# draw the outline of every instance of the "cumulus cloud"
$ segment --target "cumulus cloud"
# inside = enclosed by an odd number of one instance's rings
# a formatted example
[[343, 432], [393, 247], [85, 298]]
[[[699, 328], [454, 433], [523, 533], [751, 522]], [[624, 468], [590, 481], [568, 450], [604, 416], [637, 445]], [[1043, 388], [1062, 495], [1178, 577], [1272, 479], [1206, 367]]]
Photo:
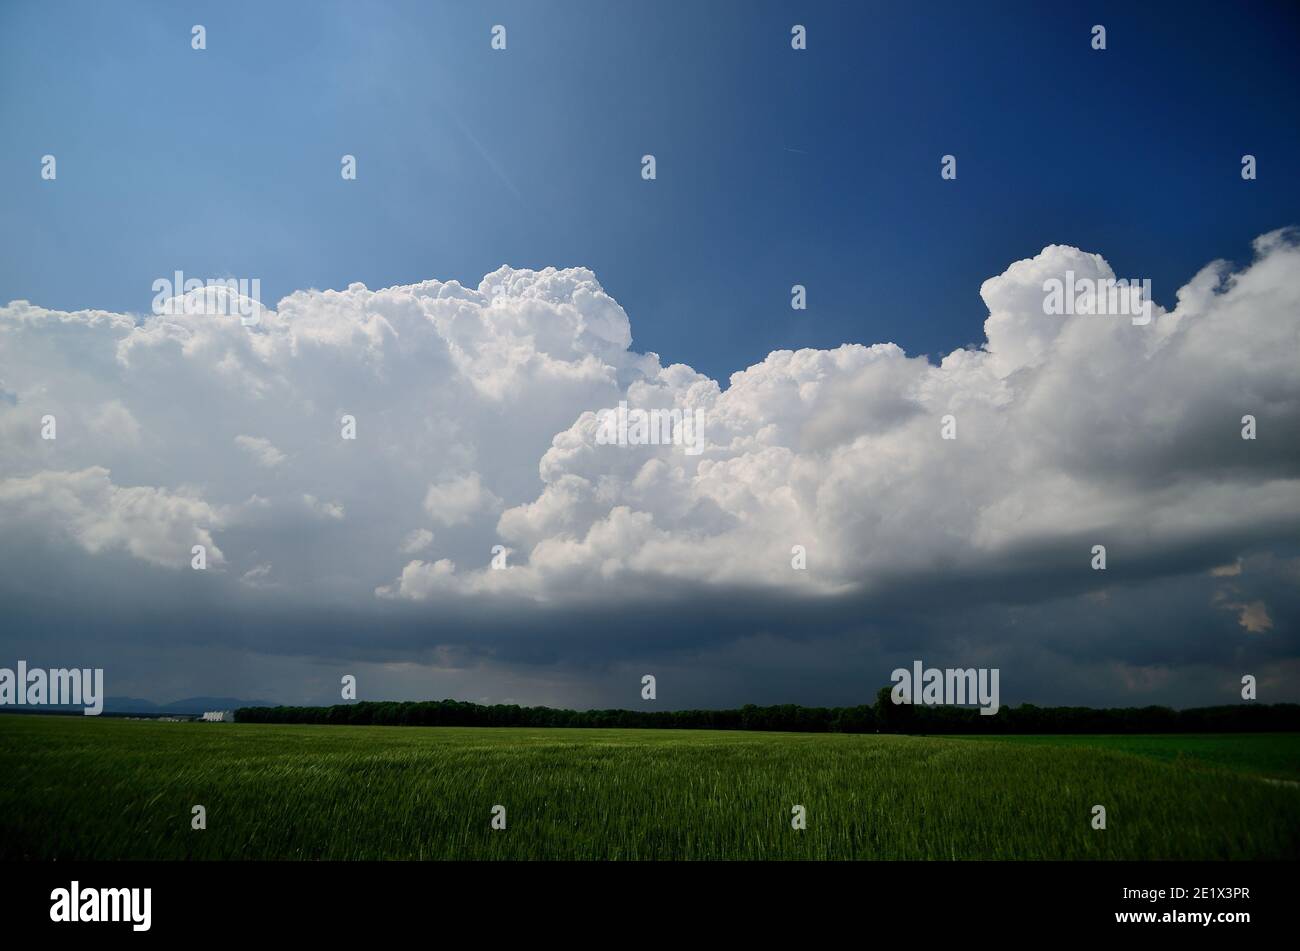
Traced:
[[337, 502], [329, 502], [320, 500], [310, 493], [305, 493], [302, 497], [302, 501], [307, 510], [317, 517], [336, 520], [342, 520], [345, 516], [345, 507]]
[[434, 533], [426, 529], [414, 529], [402, 541], [399, 547], [399, 551], [404, 554], [416, 554], [428, 548], [434, 540]]
[[263, 438], [244, 435], [235, 436], [235, 444], [246, 452], [261, 466], [268, 468], [273, 468], [284, 462], [286, 457], [268, 440]]
[[[240, 574], [270, 560], [280, 569], [282, 596], [295, 597], [294, 566], [373, 602], [375, 588], [401, 573], [413, 532], [431, 519], [459, 531], [447, 539], [452, 554], [470, 566], [485, 561], [500, 510], [537, 492], [537, 460], [585, 408], [610, 402], [621, 392], [620, 379], [658, 361], [628, 351], [632, 332], [625, 313], [586, 269], [523, 271], [501, 268], [474, 287], [438, 281], [371, 291], [358, 283], [339, 291], [300, 291], [259, 312], [257, 323], [179, 308], [143, 317], [97, 311], [58, 312], [20, 300], [0, 308], [0, 439], [0, 479], [64, 478], [89, 469], [111, 471], [114, 487], [155, 487], [162, 498], [201, 498], [229, 517], [221, 528], [239, 539], [224, 545]], [[218, 530], [217, 518], [202, 524], [197, 514], [186, 532], [121, 546], [127, 553], [170, 564], [188, 560], [190, 535]], [[85, 523], [98, 513], [58, 510], [42, 526], [51, 535], [73, 529], [90, 538]], [[13, 490], [9, 510], [36, 509], [43, 495]], [[57, 417], [57, 439], [41, 439], [42, 417]], [[344, 416], [356, 420], [355, 440], [342, 438]]]
[[208, 565], [221, 565], [225, 557], [213, 542], [210, 531], [222, 525], [223, 515], [198, 496], [155, 487], [114, 485], [109, 470], [97, 466], [75, 471], [41, 471], [29, 476], [0, 480], [0, 507], [6, 511], [6, 519], [37, 521], [56, 534], [68, 537], [88, 553], [97, 554], [120, 550], [160, 567], [177, 568], [190, 562], [193, 544], [206, 546]]
[[[1100, 281], [1116, 277], [1101, 256], [1055, 245], [984, 283], [987, 341], [981, 348], [953, 352], [936, 365], [890, 344], [772, 353], [765, 361], [733, 376], [727, 389], [683, 366], [639, 365], [621, 394], [634, 406], [702, 409], [707, 420], [705, 452], [694, 458], [675, 447], [600, 445], [598, 412], [584, 411], [540, 458], [541, 493], [501, 513], [499, 537], [528, 554], [508, 572], [407, 566], [396, 587], [416, 599], [449, 589], [514, 593], [545, 600], [616, 585], [620, 591], [651, 590], [660, 578], [831, 593], [872, 589], [906, 576], [987, 570], [1029, 548], [1065, 541], [1086, 554], [1094, 542], [1121, 547], [1126, 559], [1149, 562], [1170, 550], [1296, 523], [1300, 510], [1296, 434], [1300, 426], [1300, 286], [1297, 249], [1279, 232], [1258, 239], [1253, 266], [1235, 274], [1216, 261], [1178, 293], [1179, 306], [1144, 325], [1116, 317], [1046, 316], [1043, 281], [1067, 273]], [[1252, 442], [1240, 439], [1241, 416], [1256, 415], [1270, 435]], [[793, 545], [807, 548], [809, 570], [791, 570]], [[955, 418], [957, 439], [941, 438], [941, 418]]]
[[445, 525], [455, 525], [467, 522], [477, 512], [498, 507], [501, 501], [489, 490], [484, 487], [478, 473], [472, 473], [430, 486], [425, 495], [424, 508], [431, 517]]
[[[1045, 315], [1043, 282], [1052, 278], [1114, 278], [1102, 256], [1054, 244], [983, 283], [985, 342], [932, 361], [889, 343], [777, 352], [723, 382], [632, 349], [629, 318], [588, 269], [496, 270], [474, 287], [434, 280], [384, 289], [301, 290], [260, 311], [258, 322], [173, 311], [141, 318], [98, 311], [57, 312], [21, 300], [0, 308], [0, 506], [9, 518], [106, 559], [123, 554], [156, 566], [185, 565], [192, 544], [207, 544], [210, 563], [231, 563], [245, 587], [264, 587], [275, 564], [274, 598], [312, 598], [321, 585], [362, 612], [411, 601], [414, 606], [519, 602], [560, 606], [652, 598], [662, 603], [746, 590], [794, 600], [889, 598], [891, 591], [961, 582], [968, 600], [1086, 595], [1095, 610], [1108, 610], [1101, 576], [1088, 569], [1091, 545], [1108, 546], [1111, 577], [1131, 584], [1172, 571], [1223, 579], [1245, 551], [1294, 535], [1300, 519], [1300, 257], [1293, 237], [1278, 231], [1257, 239], [1249, 266], [1210, 263], [1144, 326], [1123, 318]], [[599, 437], [603, 412], [625, 401], [632, 408], [704, 413], [704, 443], [698, 456], [677, 445], [607, 445]], [[1265, 602], [1244, 596], [1209, 604], [1208, 611], [1236, 610], [1241, 626], [1264, 637], [1277, 628]], [[45, 413], [59, 418], [58, 439], [40, 438]], [[1257, 418], [1258, 439], [1241, 439], [1242, 416]], [[508, 567], [492, 567], [494, 545], [510, 549]], [[791, 567], [795, 545], [806, 551], [806, 570]], [[955, 419], [956, 439], [942, 438], [943, 417]], [[355, 438], [345, 438], [344, 417], [355, 419]]]

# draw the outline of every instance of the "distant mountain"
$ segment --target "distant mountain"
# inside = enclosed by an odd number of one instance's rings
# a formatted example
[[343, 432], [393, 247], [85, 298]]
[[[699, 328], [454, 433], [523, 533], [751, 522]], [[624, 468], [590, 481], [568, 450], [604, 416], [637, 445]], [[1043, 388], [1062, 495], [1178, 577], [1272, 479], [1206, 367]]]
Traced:
[[110, 696], [104, 699], [104, 712], [158, 715], [176, 714], [180, 715], [199, 714], [207, 711], [220, 710], [233, 710], [243, 707], [268, 707], [274, 705], [267, 701], [261, 700], [249, 700], [227, 697], [195, 697], [183, 699], [164, 704], [159, 704], [139, 698]]

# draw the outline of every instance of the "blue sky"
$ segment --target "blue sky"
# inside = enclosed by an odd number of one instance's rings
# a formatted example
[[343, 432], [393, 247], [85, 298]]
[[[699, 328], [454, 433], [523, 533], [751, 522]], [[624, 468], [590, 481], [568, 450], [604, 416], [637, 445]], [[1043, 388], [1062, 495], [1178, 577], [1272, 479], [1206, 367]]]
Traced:
[[[180, 268], [190, 276], [259, 276], [268, 301], [299, 288], [380, 287], [434, 277], [474, 283], [495, 267], [589, 266], [633, 317], [634, 345], [723, 380], [776, 349], [887, 341], [934, 357], [982, 339], [981, 281], [1054, 242], [1103, 253], [1120, 275], [1149, 277], [1162, 305], [1207, 260], [1246, 257], [1253, 236], [1300, 220], [1299, 131], [1289, 106], [1300, 83], [1295, 6], [1253, 4], [1248, 16], [1208, 4], [1083, 4], [1066, 13], [1031, 3], [901, 5], [705, 3], [61, 4], [7, 3], [0, 10], [0, 300], [25, 299], [50, 307], [148, 311], [152, 280]], [[59, 159], [57, 188], [38, 178], [40, 155]], [[790, 50], [790, 23], [808, 26], [809, 50]], [[1258, 155], [1259, 180], [1240, 180], [1242, 153]], [[787, 306], [792, 283], [808, 286], [808, 311]], [[507, 25], [508, 50], [489, 49], [492, 24]], [[190, 25], [206, 25], [208, 50], [190, 50]], [[357, 155], [358, 180], [340, 179], [339, 157]], [[942, 154], [958, 157], [957, 181], [940, 181]], [[639, 159], [655, 153], [659, 179], [641, 181]], [[1090, 49], [1091, 24], [1107, 26], [1108, 50]]]

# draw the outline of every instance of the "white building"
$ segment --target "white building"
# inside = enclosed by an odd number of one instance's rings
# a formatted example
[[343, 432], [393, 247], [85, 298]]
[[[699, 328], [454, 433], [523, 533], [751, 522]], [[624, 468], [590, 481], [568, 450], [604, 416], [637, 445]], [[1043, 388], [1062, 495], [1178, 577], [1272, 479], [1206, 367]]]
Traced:
[[202, 720], [206, 722], [233, 722], [235, 719], [234, 711], [210, 711], [203, 713]]

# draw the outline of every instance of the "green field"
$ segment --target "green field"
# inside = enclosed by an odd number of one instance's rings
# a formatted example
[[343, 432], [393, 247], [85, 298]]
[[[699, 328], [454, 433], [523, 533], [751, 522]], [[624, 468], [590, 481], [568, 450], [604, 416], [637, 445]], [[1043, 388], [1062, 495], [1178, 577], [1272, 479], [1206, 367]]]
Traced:
[[1003, 743], [1095, 748], [1142, 755], [1190, 767], [1225, 769], [1287, 782], [1300, 782], [1300, 738], [1292, 734], [1212, 734], [1173, 736], [1168, 735], [1048, 736], [992, 736], [971, 738]]
[[[333, 859], [1233, 859], [1300, 857], [1300, 787], [1276, 779], [1295, 776], [1300, 736], [949, 738], [872, 735], [672, 731], [294, 726], [184, 723], [0, 715], [0, 858]], [[490, 809], [499, 802], [508, 810], [505, 831], [490, 829]], [[1107, 806], [1107, 830], [1090, 828], [1091, 806]], [[807, 807], [807, 831], [791, 829], [791, 806]], [[191, 830], [191, 806], [206, 806], [207, 830]]]

